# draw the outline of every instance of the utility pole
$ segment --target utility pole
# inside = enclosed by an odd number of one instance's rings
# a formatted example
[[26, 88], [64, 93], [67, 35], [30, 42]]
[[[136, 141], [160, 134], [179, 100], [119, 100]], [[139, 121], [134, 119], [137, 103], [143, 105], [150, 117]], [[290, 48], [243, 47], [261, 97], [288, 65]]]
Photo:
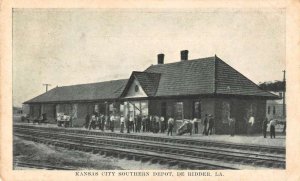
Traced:
[[286, 108], [285, 99], [286, 85], [286, 80], [285, 76], [286, 72], [287, 71], [283, 70], [283, 118], [285, 122], [284, 123], [284, 127], [282, 131], [285, 135], [286, 129], [286, 120], [287, 122], [286, 117]]
[[48, 90], [48, 86], [51, 86], [51, 84], [44, 84], [42, 85], [46, 87], [46, 93]]
[[286, 110], [285, 99], [286, 85], [286, 80], [285, 76], [286, 72], [287, 71], [283, 70], [283, 117], [285, 120], [286, 116]]

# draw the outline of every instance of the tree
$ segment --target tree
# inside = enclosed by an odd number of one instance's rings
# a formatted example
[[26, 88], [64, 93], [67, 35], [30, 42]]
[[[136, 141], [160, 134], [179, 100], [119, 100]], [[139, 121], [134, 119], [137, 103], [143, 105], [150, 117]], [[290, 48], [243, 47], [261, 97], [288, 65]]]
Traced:
[[272, 82], [268, 82], [260, 83], [259, 86], [261, 89], [268, 91], [275, 91], [273, 92], [285, 91], [286, 89], [285, 82], [281, 81], [276, 81]]

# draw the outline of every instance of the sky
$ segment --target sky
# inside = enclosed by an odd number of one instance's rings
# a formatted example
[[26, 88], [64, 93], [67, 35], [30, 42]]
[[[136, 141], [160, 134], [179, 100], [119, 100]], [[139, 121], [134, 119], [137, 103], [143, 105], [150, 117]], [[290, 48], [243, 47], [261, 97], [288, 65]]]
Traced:
[[255, 83], [278, 80], [282, 80], [285, 63], [285, 11], [281, 9], [249, 9], [243, 10], [239, 9], [14, 9], [13, 16], [13, 106], [20, 106], [26, 101], [45, 92], [44, 82], [51, 84], [50, 89], [61, 86], [129, 78], [132, 71], [142, 71], [152, 64], [157, 64], [157, 54], [165, 53], [165, 63], [170, 63], [180, 61], [180, 50], [189, 50], [189, 59], [208, 57], [216, 55]]

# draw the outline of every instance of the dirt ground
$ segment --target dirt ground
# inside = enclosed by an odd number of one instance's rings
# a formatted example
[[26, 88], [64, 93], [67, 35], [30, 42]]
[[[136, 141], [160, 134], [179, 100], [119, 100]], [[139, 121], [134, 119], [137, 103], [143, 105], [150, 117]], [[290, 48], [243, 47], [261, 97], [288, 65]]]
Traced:
[[[37, 163], [41, 164], [42, 163], [55, 166], [66, 166], [78, 169], [79, 170], [141, 170], [145, 169], [150, 170], [173, 169], [179, 169], [176, 167], [171, 167], [168, 165], [152, 164], [148, 162], [144, 163], [137, 161], [123, 159], [119, 159], [112, 157], [108, 157], [96, 154], [88, 153], [80, 151], [73, 150], [69, 150], [62, 148], [37, 143], [30, 141], [24, 140], [18, 137], [14, 136], [14, 145], [13, 152], [14, 160], [18, 160], [22, 162]], [[22, 170], [27, 168], [16, 167], [15, 170]]]

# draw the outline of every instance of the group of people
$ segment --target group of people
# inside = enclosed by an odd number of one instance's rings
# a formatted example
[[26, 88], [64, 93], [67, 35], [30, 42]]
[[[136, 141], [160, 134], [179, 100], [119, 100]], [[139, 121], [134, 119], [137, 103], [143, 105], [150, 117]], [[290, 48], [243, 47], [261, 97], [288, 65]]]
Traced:
[[111, 114], [110, 116], [105, 116], [105, 115], [95, 112], [92, 114], [87, 114], [85, 120], [85, 128], [90, 130], [91, 129], [96, 129], [98, 126], [101, 131], [108, 130], [112, 130], [110, 131], [114, 132], [114, 128], [116, 123], [119, 121], [120, 123], [120, 133], [124, 133], [125, 128], [127, 129], [127, 133], [134, 132], [150, 132], [157, 133], [159, 132], [164, 133], [168, 130], [172, 130], [174, 124], [172, 120], [166, 121], [164, 117], [154, 116], [145, 116], [137, 115], [135, 116], [131, 115], [127, 117], [125, 117], [122, 115]]
[[[266, 116], [262, 123], [262, 132], [265, 139], [267, 136], [267, 132], [268, 126], [269, 124], [270, 139], [275, 138], [275, 128], [277, 124], [277, 120], [275, 119], [271, 119], [270, 122]], [[247, 124], [247, 131], [249, 130], [251, 131], [253, 129], [255, 120], [253, 116], [250, 116], [249, 120]], [[248, 134], [250, 133], [248, 132], [247, 132]]]
[[85, 128], [90, 130], [91, 129], [96, 129], [98, 127], [100, 130], [105, 131], [103, 130], [108, 129], [114, 132], [114, 125], [116, 121], [117, 117], [115, 115], [107, 116], [100, 114], [96, 112], [92, 113], [94, 114], [87, 114], [85, 118], [85, 125], [84, 123]]
[[[172, 117], [166, 118], [162, 116], [150, 115], [149, 116], [145, 115], [144, 116], [138, 115], [133, 116], [132, 114], [127, 116], [112, 114], [108, 116], [95, 112], [92, 114], [87, 114], [85, 120], [85, 125], [84, 123], [85, 128], [90, 130], [98, 128], [103, 131], [106, 130], [110, 130], [114, 133], [115, 124], [119, 122], [120, 124], [120, 132], [123, 133], [126, 131], [127, 133], [134, 132], [138, 133], [141, 132], [164, 133], [167, 133], [167, 135], [172, 135], [176, 128], [175, 123], [175, 119]], [[199, 119], [195, 118], [192, 120], [184, 120], [183, 124], [178, 130], [184, 127], [183, 131], [177, 131], [181, 134], [190, 133], [191, 136], [193, 132], [198, 135], [199, 127], [199, 123], [202, 123], [203, 127], [203, 135], [207, 135], [212, 134], [214, 126], [214, 119], [212, 115], [206, 114], [204, 120]], [[186, 124], [186, 127], [183, 126]]]
[[211, 135], [213, 131], [214, 127], [214, 117], [211, 115], [206, 114], [204, 119], [203, 126], [204, 124], [203, 133], [201, 134], [208, 136], [209, 134]]
[[[269, 124], [270, 139], [275, 138], [275, 128], [277, 124], [277, 120], [273, 119], [272, 119], [269, 121], [267, 117], [263, 120], [262, 125], [262, 132], [265, 139], [267, 137], [267, 133], [268, 125]], [[250, 116], [246, 123], [247, 133], [249, 135], [253, 129], [255, 125], [254, 126], [255, 120], [256, 119], [252, 116]], [[231, 118], [229, 117], [228, 119], [229, 123], [230, 135], [233, 136], [235, 135], [236, 126], [236, 122], [235, 118]]]
[[[202, 120], [198, 118], [194, 118], [193, 120], [184, 120], [183, 124], [179, 127], [178, 131], [178, 135], [182, 135], [186, 133], [189, 133], [191, 136], [193, 133], [198, 134], [199, 132], [199, 127], [202, 127], [202, 134], [206, 136], [214, 134], [213, 133], [213, 132], [215, 121], [213, 115], [209, 114], [205, 114], [205, 118]], [[200, 122], [200, 126], [199, 124]]]
[[[171, 136], [174, 131], [175, 125], [175, 119], [171, 117], [167, 119], [162, 116], [145, 116], [138, 115], [134, 116], [132, 115], [125, 117], [122, 115], [119, 116], [114, 114], [107, 116], [95, 112], [92, 114], [87, 114], [86, 117], [85, 128], [90, 130], [91, 129], [96, 129], [98, 126], [101, 131], [110, 130], [114, 132], [115, 125], [119, 120], [120, 124], [120, 132], [124, 133], [127, 128], [127, 133], [134, 132], [138, 133], [141, 132], [164, 133]], [[183, 120], [182, 124], [177, 131], [177, 135], [182, 135], [187, 133], [191, 135], [194, 133], [197, 134], [199, 133], [199, 127], [202, 127], [202, 134], [207, 136], [212, 134], [214, 129], [215, 121], [213, 115], [206, 114], [204, 119], [199, 119], [195, 118], [192, 120]], [[262, 125], [262, 130], [264, 138], [266, 138], [267, 132], [268, 124], [270, 124], [270, 137], [275, 139], [275, 128], [277, 121], [273, 119], [269, 122], [267, 117], [265, 118]], [[235, 118], [228, 117], [229, 131], [231, 136], [235, 136], [236, 126], [236, 122]], [[249, 128], [254, 126], [254, 117], [251, 115], [247, 122], [247, 131]]]
[[126, 126], [127, 130], [127, 133], [134, 132], [143, 132], [164, 133], [167, 131], [172, 134], [174, 120], [173, 118], [169, 118], [168, 121], [162, 116], [151, 116], [153, 115], [148, 116], [144, 115], [145, 116], [137, 115], [135, 116], [131, 115], [126, 118], [126, 117], [121, 116], [121, 132], [125, 131], [124, 130], [124, 126]]
[[277, 120], [273, 119], [272, 119], [269, 121], [267, 117], [266, 117], [263, 122], [262, 129], [263, 135], [265, 139], [267, 135], [267, 131], [268, 125], [269, 123], [270, 131], [270, 135], [271, 139], [274, 138], [275, 138], [275, 127], [277, 123]]

